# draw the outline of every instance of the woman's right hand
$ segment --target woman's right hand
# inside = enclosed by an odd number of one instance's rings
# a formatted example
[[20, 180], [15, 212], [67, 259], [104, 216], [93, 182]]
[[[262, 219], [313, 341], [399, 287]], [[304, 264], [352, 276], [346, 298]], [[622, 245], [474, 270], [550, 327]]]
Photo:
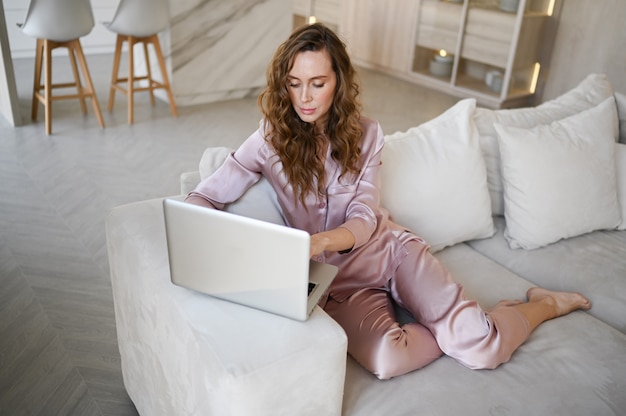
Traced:
[[339, 227], [335, 229], [314, 234], [311, 235], [310, 250], [310, 257], [320, 255], [325, 251], [332, 251], [337, 252], [350, 250], [355, 245], [355, 239], [353, 234], [347, 228]]
[[200, 197], [201, 196], [191, 194], [186, 197], [184, 201], [188, 203], [208, 208], [215, 209], [215, 207], [208, 201], [204, 198]]

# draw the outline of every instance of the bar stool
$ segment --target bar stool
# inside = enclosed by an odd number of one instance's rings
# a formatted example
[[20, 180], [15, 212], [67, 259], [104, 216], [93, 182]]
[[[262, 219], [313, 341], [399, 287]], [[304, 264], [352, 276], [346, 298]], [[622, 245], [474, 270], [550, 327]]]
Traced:
[[[48, 136], [52, 131], [52, 101], [67, 99], [79, 99], [83, 113], [87, 113], [85, 98], [90, 98], [100, 126], [104, 129], [104, 124], [95, 92], [79, 38], [90, 33], [94, 25], [94, 20], [90, 0], [30, 0], [25, 22], [18, 25], [24, 34], [37, 38], [35, 65], [35, 71], [32, 106], [32, 119], [36, 122], [39, 102], [44, 105], [45, 113], [45, 131]], [[52, 50], [60, 47], [67, 47], [75, 82], [52, 84]], [[53, 89], [76, 87], [77, 94], [53, 95]], [[82, 85], [77, 63], [77, 58], [86, 84], [86, 88]], [[44, 84], [41, 83], [42, 65], [44, 74]]]
[[[115, 91], [119, 90], [127, 96], [128, 102], [128, 123], [133, 124], [134, 93], [142, 91], [149, 91], [152, 105], [155, 105], [154, 90], [163, 88], [167, 94], [172, 115], [177, 117], [177, 111], [158, 37], [158, 33], [166, 28], [169, 24], [169, 7], [168, 0], [121, 0], [112, 21], [104, 25], [117, 36], [108, 106], [109, 111], [113, 110]], [[139, 76], [135, 73], [134, 62], [134, 48], [135, 44], [142, 44], [146, 63], [147, 74]], [[154, 79], [152, 75], [148, 50], [148, 44], [152, 45], [159, 65], [162, 78], [161, 82]], [[121, 54], [124, 42], [128, 42], [128, 77], [119, 77], [119, 70]], [[147, 86], [143, 87], [134, 86], [136, 82], [147, 80]]]

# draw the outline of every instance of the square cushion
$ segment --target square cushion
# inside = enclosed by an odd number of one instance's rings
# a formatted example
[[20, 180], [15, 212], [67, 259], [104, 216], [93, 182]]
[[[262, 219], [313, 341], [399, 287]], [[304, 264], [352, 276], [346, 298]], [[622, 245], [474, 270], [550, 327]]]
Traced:
[[[498, 149], [498, 142], [494, 124], [499, 123], [505, 126], [524, 128], [529, 128], [550, 123], [578, 113], [584, 110], [594, 107], [608, 98], [613, 97], [614, 91], [605, 74], [591, 74], [576, 87], [564, 94], [552, 100], [535, 107], [529, 108], [494, 110], [481, 108], [477, 108], [475, 112], [475, 120], [487, 169], [487, 177], [492, 206], [492, 212], [496, 215], [504, 215], [504, 206], [502, 182], [500, 174], [500, 155]], [[617, 141], [617, 126], [614, 133]]]
[[563, 239], [599, 229], [613, 229], [622, 221], [617, 198], [615, 144], [614, 135], [617, 115], [614, 98], [611, 96], [595, 107], [575, 115], [550, 124], [529, 129], [506, 126], [496, 123], [502, 166], [506, 226], [505, 235], [511, 248], [537, 248]]
[[486, 171], [473, 118], [476, 103], [473, 98], [461, 101], [436, 118], [419, 126], [387, 136], [382, 158], [381, 179], [381, 201], [383, 206], [389, 210], [394, 221], [410, 229], [423, 238], [431, 247], [431, 251], [436, 252], [444, 247], [468, 240], [489, 237], [495, 232], [491, 215], [490, 202], [486, 179]]

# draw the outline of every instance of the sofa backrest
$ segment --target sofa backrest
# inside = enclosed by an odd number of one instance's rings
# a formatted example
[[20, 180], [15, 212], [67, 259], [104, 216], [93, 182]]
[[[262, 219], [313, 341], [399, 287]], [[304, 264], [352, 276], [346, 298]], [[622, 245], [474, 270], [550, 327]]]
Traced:
[[[504, 202], [500, 155], [497, 134], [493, 124], [523, 128], [530, 128], [561, 120], [598, 106], [609, 98], [614, 98], [619, 119], [619, 126], [614, 126], [614, 138], [623, 144], [617, 145], [619, 158], [624, 152], [622, 147], [626, 145], [626, 95], [614, 92], [606, 76], [601, 74], [592, 74], [572, 90], [555, 99], [535, 107], [512, 109], [494, 110], [482, 108], [472, 108], [473, 118], [485, 164], [486, 170], [488, 192], [486, 212], [489, 211], [489, 197], [491, 204], [491, 215], [504, 215]], [[274, 191], [265, 179], [261, 180], [246, 192], [242, 198], [226, 207], [227, 211], [279, 224], [284, 224], [284, 218]], [[225, 147], [207, 148], [200, 163], [200, 177], [204, 179], [218, 169], [233, 150]], [[618, 184], [624, 189], [624, 171], [618, 159]], [[484, 238], [491, 234], [484, 232], [479, 235], [472, 234], [472, 238]], [[388, 203], [384, 206], [394, 215], [393, 205]], [[434, 247], [432, 249], [440, 249], [448, 243]], [[619, 195], [623, 200], [626, 196], [623, 191]], [[418, 233], [425, 230], [414, 229]], [[626, 201], [622, 201], [621, 205], [626, 205]]]

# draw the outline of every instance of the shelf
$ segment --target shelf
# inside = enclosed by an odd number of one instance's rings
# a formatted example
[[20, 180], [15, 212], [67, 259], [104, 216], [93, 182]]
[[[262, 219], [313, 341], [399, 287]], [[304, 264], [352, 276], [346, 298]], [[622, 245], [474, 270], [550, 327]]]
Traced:
[[[530, 9], [522, 14], [501, 10], [496, 0], [478, 2], [467, 0], [461, 3], [454, 3], [447, 1], [423, 0], [417, 18], [416, 34], [411, 71], [419, 81], [436, 83], [437, 87], [443, 87], [468, 96], [476, 96], [498, 105], [531, 97], [531, 80], [537, 64], [541, 58], [543, 27], [548, 17], [546, 0], [520, 0], [520, 7], [541, 5], [543, 10]], [[434, 75], [429, 72], [429, 63], [440, 48], [455, 56], [452, 75], [444, 77]], [[510, 87], [507, 91], [499, 92], [492, 90], [485, 82], [486, 73], [497, 69], [504, 83], [508, 83]]]
[[448, 84], [452, 83], [451, 82], [451, 77], [449, 76], [440, 76], [434, 75], [427, 69], [422, 69], [420, 70], [414, 71], [413, 74], [419, 75], [426, 78], [431, 78], [433, 81]]
[[[494, 91], [488, 87], [483, 79], [476, 78], [463, 74], [458, 74], [457, 79], [456, 86], [468, 89], [489, 96], [496, 98], [500, 97], [502, 93]], [[532, 95], [530, 91], [526, 89], [514, 88], [510, 88], [508, 92], [505, 96], [511, 98], [515, 98], [526, 97]]]

